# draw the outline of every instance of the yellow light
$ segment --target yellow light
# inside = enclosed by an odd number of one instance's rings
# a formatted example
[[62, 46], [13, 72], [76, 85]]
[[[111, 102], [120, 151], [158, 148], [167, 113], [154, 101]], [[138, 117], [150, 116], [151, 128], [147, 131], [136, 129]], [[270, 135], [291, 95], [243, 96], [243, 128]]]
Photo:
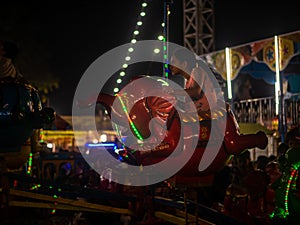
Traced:
[[157, 55], [160, 51], [160, 49], [156, 48], [154, 50], [155, 55], [156, 53]]
[[163, 35], [159, 35], [158, 38], [158, 40], [162, 41], [164, 39]]
[[106, 142], [107, 140], [107, 135], [105, 134], [101, 134], [100, 137], [100, 142]]

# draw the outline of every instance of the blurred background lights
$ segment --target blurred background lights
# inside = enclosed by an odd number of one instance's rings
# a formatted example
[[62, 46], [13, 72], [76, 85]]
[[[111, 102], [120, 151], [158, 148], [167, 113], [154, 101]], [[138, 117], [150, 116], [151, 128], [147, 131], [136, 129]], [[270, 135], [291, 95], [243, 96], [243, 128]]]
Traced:
[[100, 137], [100, 142], [107, 142], [107, 135], [105, 134], [101, 134]]

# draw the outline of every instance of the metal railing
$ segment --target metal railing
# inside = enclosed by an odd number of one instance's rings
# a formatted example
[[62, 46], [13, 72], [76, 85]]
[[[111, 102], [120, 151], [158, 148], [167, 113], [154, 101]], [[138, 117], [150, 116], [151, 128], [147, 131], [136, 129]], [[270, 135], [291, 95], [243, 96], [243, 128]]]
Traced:
[[[267, 98], [262, 98], [243, 100], [233, 103], [233, 110], [235, 115], [238, 122], [245, 123], [259, 123], [265, 126], [269, 129], [274, 129], [274, 122], [278, 118], [275, 113], [275, 104], [274, 97], [265, 97]], [[287, 96], [283, 99], [282, 116], [283, 114], [284, 123], [288, 129], [292, 127], [300, 125], [300, 93], [295, 94], [291, 94]]]

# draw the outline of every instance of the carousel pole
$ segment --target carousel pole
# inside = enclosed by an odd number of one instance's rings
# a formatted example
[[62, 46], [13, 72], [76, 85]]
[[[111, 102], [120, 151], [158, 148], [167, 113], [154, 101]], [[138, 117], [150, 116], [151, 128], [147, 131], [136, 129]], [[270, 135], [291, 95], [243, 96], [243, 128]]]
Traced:
[[232, 66], [231, 49], [228, 47], [226, 47], [225, 50], [226, 69], [227, 81], [227, 95], [229, 102], [230, 100], [230, 105], [232, 109], [233, 111], [234, 109], [234, 107], [232, 95], [232, 86], [231, 82], [232, 72]]
[[278, 36], [277, 35], [274, 37], [275, 55], [275, 69], [276, 73], [275, 86], [275, 113], [277, 117], [278, 115], [278, 130], [280, 137], [281, 142], [284, 143], [285, 139], [285, 132], [284, 107], [283, 96], [281, 91], [282, 87], [282, 85], [280, 73], [280, 45]]

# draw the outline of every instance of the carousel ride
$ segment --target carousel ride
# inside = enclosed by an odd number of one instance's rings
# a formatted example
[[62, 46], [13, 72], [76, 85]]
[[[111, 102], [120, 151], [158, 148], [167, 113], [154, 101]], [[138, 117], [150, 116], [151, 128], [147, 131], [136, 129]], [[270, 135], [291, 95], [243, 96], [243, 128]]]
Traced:
[[[41, 212], [54, 215], [58, 212], [78, 212], [78, 221], [81, 213], [100, 214], [112, 214], [132, 224], [265, 224], [280, 221], [278, 224], [288, 223], [298, 219], [299, 205], [298, 180], [299, 154], [296, 148], [287, 151], [281, 170], [282, 174], [272, 185], [274, 193], [259, 187], [267, 182], [264, 174], [256, 171], [246, 177], [249, 188], [241, 193], [229, 188], [224, 203], [226, 209], [217, 210], [205, 202], [206, 191], [213, 188], [215, 179], [234, 156], [238, 156], [247, 149], [256, 148], [265, 149], [267, 145], [267, 136], [262, 132], [251, 134], [241, 134], [233, 113], [229, 105], [224, 102], [217, 108], [208, 113], [191, 114], [175, 107], [172, 96], [166, 95], [156, 96], [165, 87], [168, 81], [146, 76], [137, 76], [135, 80], [143, 79], [146, 83], [138, 87], [134, 86], [135, 93], [120, 92], [114, 96], [104, 93], [97, 94], [96, 100], [81, 102], [80, 107], [90, 107], [98, 103], [105, 107], [123, 144], [105, 143], [101, 146], [101, 151], [106, 151], [117, 160], [116, 166], [126, 165], [138, 168], [143, 172], [143, 168], [152, 167], [170, 158], [170, 164], [164, 168], [181, 166], [172, 175], [161, 181], [153, 184], [137, 186], [119, 182], [114, 177], [116, 168], [109, 168], [102, 172], [95, 168], [88, 171], [92, 174], [88, 182], [68, 182], [68, 177], [62, 177], [61, 182], [46, 180], [44, 176], [34, 176], [20, 172], [20, 168], [29, 164], [30, 154], [34, 149], [34, 133], [45, 125], [53, 122], [55, 112], [50, 108], [42, 108], [37, 90], [29, 84], [16, 81], [1, 82], [0, 102], [1, 106], [0, 116], [1, 132], [0, 138], [1, 176], [0, 191], [1, 215], [10, 215], [14, 208], [31, 209], [42, 209]], [[269, 211], [262, 216], [261, 208], [266, 194], [274, 195], [276, 191], [275, 202]], [[147, 92], [150, 88], [153, 96], [141, 97], [135, 94]], [[62, 162], [73, 162], [78, 156], [71, 156], [72, 160], [63, 158]], [[206, 157], [213, 152], [214, 157]], [[140, 179], [145, 180], [144, 172]], [[193, 124], [199, 124], [195, 130]], [[182, 158], [188, 159], [182, 164]], [[54, 160], [61, 156], [55, 155]], [[132, 137], [138, 141], [132, 142]], [[251, 206], [245, 203], [251, 201]], [[202, 162], [209, 162], [203, 166]]]
[[[126, 88], [126, 92], [121, 91], [116, 95], [111, 95], [104, 93], [100, 93], [95, 101], [95, 96], [79, 103], [80, 108], [92, 107], [94, 103], [104, 105], [112, 120], [119, 138], [123, 142], [122, 146], [109, 152], [120, 162], [110, 167], [112, 173], [106, 178], [116, 183], [121, 182], [118, 191], [122, 190], [124, 194], [137, 196], [138, 201], [135, 210], [144, 212], [145, 208], [141, 207], [142, 203], [149, 197], [148, 191], [152, 194], [147, 206], [152, 210], [152, 218], [159, 218], [179, 224], [186, 223], [191, 219], [204, 224], [214, 223], [219, 224], [240, 224], [232, 218], [222, 214], [217, 215], [206, 207], [200, 196], [204, 196], [202, 190], [213, 187], [215, 177], [227, 164], [233, 155], [238, 155], [247, 149], [256, 148], [265, 149], [268, 143], [267, 136], [261, 131], [254, 134], [241, 134], [237, 123], [229, 105], [224, 103], [214, 110], [196, 113], [196, 117], [187, 111], [183, 113], [176, 106], [172, 100], [172, 96], [167, 94], [158, 96], [161, 90], [166, 89], [168, 81], [160, 78], [148, 76], [136, 76]], [[175, 173], [160, 182], [150, 182], [152, 176], [164, 174], [168, 169], [183, 164]], [[165, 166], [155, 174], [144, 172], [147, 168], [152, 166], [156, 167], [159, 163], [163, 163], [169, 160]], [[127, 167], [123, 170], [117, 170], [121, 163], [142, 169], [138, 172], [127, 173]], [[100, 169], [95, 165], [94, 169], [99, 173], [107, 166], [104, 156], [99, 159], [105, 166]], [[199, 169], [199, 165], [204, 161], [210, 163], [203, 169]], [[124, 172], [127, 182], [122, 183], [120, 176]], [[212, 155], [215, 151], [215, 158], [207, 158], [205, 154]], [[194, 129], [193, 124], [200, 124], [198, 131]], [[201, 212], [205, 219], [198, 217], [199, 207]], [[147, 97], [135, 96], [149, 92]], [[169, 208], [167, 212], [161, 210], [161, 205], [165, 205], [164, 209]], [[148, 218], [148, 223], [153, 224], [152, 220]], [[213, 131], [212, 126], [218, 127]], [[186, 163], [183, 159], [188, 156]], [[146, 185], [139, 185], [146, 181]], [[207, 143], [212, 140], [212, 145]], [[92, 164], [100, 164], [93, 161]], [[141, 179], [137, 183], [135, 179]], [[222, 133], [221, 127], [225, 128]], [[141, 80], [138, 84], [134, 82]], [[215, 144], [220, 141], [220, 145]], [[182, 203], [178, 203], [179, 198]], [[134, 138], [137, 142], [132, 141]]]
[[[111, 95], [100, 93], [97, 97], [96, 102], [85, 101], [80, 107], [91, 107], [92, 103], [101, 104], [106, 107], [120, 137], [129, 137], [132, 133], [138, 141], [138, 146], [131, 143], [123, 141], [123, 145], [103, 145], [108, 152], [122, 165], [126, 164], [134, 167], [143, 168], [153, 166], [170, 158], [174, 165], [181, 164], [187, 150], [194, 144], [195, 148], [185, 164], [171, 176], [157, 183], [141, 186], [133, 186], [119, 183], [114, 178], [115, 169], [111, 168], [109, 176], [101, 173], [100, 187], [97, 188], [66, 183], [67, 179], [60, 183], [22, 173], [21, 168], [28, 164], [30, 153], [34, 152], [33, 143], [34, 132], [45, 125], [53, 122], [55, 115], [53, 108], [41, 107], [38, 91], [29, 84], [16, 81], [1, 82], [1, 101], [2, 106], [1, 117], [1, 197], [2, 213], [8, 212], [14, 208], [38, 208], [50, 211], [53, 215], [57, 211], [69, 211], [120, 215], [120, 217], [129, 217], [132, 222], [150, 224], [168, 222], [179, 224], [195, 223], [202, 224], [257, 224], [253, 222], [239, 220], [234, 214], [209, 208], [203, 200], [203, 190], [212, 188], [215, 177], [227, 164], [231, 157], [239, 155], [246, 149], [257, 147], [263, 149], [267, 147], [267, 136], [262, 132], [244, 135], [240, 133], [234, 115], [227, 103], [209, 113], [198, 114], [196, 119], [188, 113], [183, 114], [174, 106], [174, 102], [170, 101], [171, 96], [157, 96], [153, 95], [135, 100], [134, 93], [142, 93], [150, 87], [154, 94], [165, 88], [166, 81], [162, 82], [159, 78], [144, 76], [139, 76], [133, 80], [141, 80], [146, 81], [133, 93]], [[299, 148], [293, 148], [288, 150], [282, 163], [282, 176], [273, 185], [276, 195], [276, 204], [273, 208], [272, 218], [289, 221], [297, 215], [299, 204], [298, 188]], [[256, 184], [260, 181], [264, 182], [264, 176], [258, 172], [248, 176], [249, 192], [244, 194], [254, 207], [262, 198], [249, 198], [257, 190], [261, 191]], [[199, 170], [199, 165], [206, 154], [215, 150], [207, 143], [210, 138], [215, 142], [222, 140], [216, 155], [205, 169]], [[160, 144], [150, 145], [142, 139], [162, 137]], [[212, 132], [212, 123], [218, 127], [225, 127], [224, 133]], [[197, 135], [193, 129], [192, 123], [200, 123]], [[226, 199], [227, 209], [231, 208], [235, 201]], [[131, 124], [127, 130], [122, 127]], [[230, 192], [231, 197], [238, 193]], [[196, 142], [191, 136], [197, 136]], [[129, 107], [131, 101], [136, 103]], [[162, 126], [165, 131], [162, 136]]]

